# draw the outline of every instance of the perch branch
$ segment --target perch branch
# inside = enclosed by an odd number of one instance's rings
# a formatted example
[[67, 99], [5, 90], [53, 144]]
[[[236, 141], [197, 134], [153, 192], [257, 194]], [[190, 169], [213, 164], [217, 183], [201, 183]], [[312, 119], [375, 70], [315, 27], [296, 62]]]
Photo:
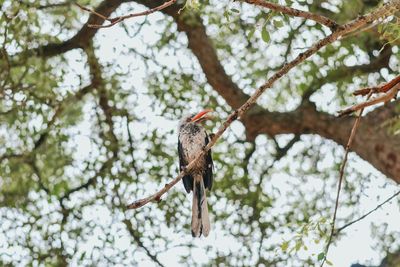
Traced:
[[152, 201], [161, 201], [161, 196], [167, 192], [187, 174], [188, 174], [193, 167], [200, 158], [204, 157], [207, 152], [213, 146], [226, 130], [232, 122], [236, 120], [246, 113], [256, 102], [259, 97], [279, 79], [286, 74], [292, 69], [320, 50], [323, 47], [334, 42], [342, 36], [346, 34], [354, 31], [365, 25], [374, 21], [379, 18], [384, 17], [389, 15], [394, 7], [399, 7], [400, 3], [396, 0], [388, 3], [368, 14], [357, 18], [342, 26], [338, 27], [336, 31], [314, 44], [313, 46], [303, 53], [301, 53], [292, 61], [286, 64], [255, 91], [255, 93], [239, 108], [230, 114], [224, 123], [220, 127], [206, 147], [203, 150], [193, 161], [189, 163], [184, 170], [169, 183], [165, 184], [165, 186], [157, 192], [145, 198], [138, 200], [127, 206], [127, 209], [135, 209], [143, 206]]
[[112, 26], [125, 20], [126, 19], [134, 17], [145, 16], [150, 14], [161, 10], [166, 8], [170, 6], [176, 2], [176, 0], [170, 0], [161, 5], [151, 9], [142, 12], [127, 14], [129, 15], [120, 16], [112, 18], [109, 18], [93, 10], [76, 3], [74, 4], [76, 5], [83, 10], [91, 13], [101, 18], [110, 22], [110, 23], [106, 25], [90, 24], [89, 23], [88, 27], [93, 28], [105, 28], [112, 27]]

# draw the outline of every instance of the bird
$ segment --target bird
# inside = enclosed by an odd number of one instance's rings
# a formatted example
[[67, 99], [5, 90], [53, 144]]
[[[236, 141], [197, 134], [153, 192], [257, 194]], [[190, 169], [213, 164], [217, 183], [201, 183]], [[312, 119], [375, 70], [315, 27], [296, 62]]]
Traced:
[[[207, 203], [206, 192], [211, 190], [213, 182], [213, 161], [210, 149], [204, 157], [200, 158], [189, 172], [182, 178], [184, 187], [187, 193], [193, 192], [192, 211], [191, 232], [193, 237], [208, 236], [210, 231], [210, 222]], [[183, 171], [189, 163], [195, 159], [202, 151], [205, 146], [210, 142], [210, 138], [202, 124], [205, 121], [213, 118], [210, 114], [211, 110], [207, 109], [195, 114], [185, 115], [180, 120], [178, 128], [178, 150], [180, 171]]]

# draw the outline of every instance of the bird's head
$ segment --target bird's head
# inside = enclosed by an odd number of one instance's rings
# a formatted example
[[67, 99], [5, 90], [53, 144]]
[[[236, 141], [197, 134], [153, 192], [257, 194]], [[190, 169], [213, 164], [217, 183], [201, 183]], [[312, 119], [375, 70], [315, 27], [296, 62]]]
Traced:
[[213, 118], [214, 117], [210, 114], [209, 113], [213, 111], [210, 109], [206, 109], [196, 114], [192, 114], [184, 116], [181, 120], [180, 123], [181, 126], [186, 124], [189, 123], [195, 123], [199, 124], [205, 121]]

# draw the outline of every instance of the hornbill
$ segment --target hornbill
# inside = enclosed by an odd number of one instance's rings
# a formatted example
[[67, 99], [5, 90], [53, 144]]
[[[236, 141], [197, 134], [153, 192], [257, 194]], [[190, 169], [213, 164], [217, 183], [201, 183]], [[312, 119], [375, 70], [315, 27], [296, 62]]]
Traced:
[[[195, 165], [188, 174], [183, 177], [183, 183], [187, 193], [193, 191], [192, 214], [191, 231], [193, 237], [200, 237], [202, 233], [206, 238], [210, 231], [210, 223], [206, 195], [206, 189], [211, 190], [213, 181], [213, 163], [210, 149], [205, 156], [199, 159]], [[180, 120], [179, 127], [178, 145], [179, 163], [181, 171], [202, 152], [203, 148], [207, 145], [210, 139], [201, 123], [208, 119], [212, 119], [208, 113], [212, 110], [205, 110], [195, 115], [189, 115], [185, 116]]]

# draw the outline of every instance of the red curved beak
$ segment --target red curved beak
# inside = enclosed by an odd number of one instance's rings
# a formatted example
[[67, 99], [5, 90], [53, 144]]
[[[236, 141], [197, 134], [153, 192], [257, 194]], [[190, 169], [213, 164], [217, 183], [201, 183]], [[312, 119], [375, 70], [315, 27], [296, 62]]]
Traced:
[[213, 117], [209, 114], [207, 113], [214, 111], [210, 109], [205, 109], [207, 110], [204, 110], [200, 112], [191, 119], [191, 122], [201, 122], [208, 119], [212, 119]]

